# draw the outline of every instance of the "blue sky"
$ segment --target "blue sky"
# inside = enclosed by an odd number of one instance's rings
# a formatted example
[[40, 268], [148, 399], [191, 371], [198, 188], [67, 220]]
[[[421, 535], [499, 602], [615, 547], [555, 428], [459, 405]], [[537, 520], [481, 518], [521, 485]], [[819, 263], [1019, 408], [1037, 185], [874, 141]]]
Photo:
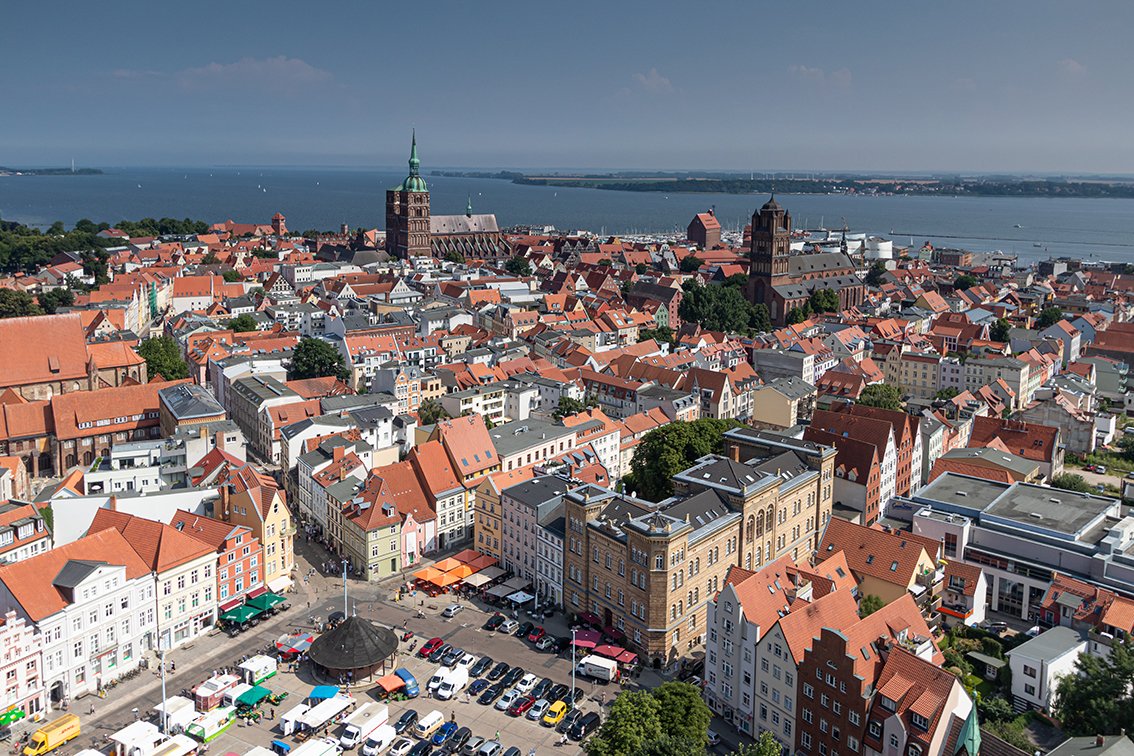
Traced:
[[1131, 138], [1134, 4], [1127, 2], [783, 2], [708, 0], [700, 2], [319, 2], [85, 2], [48, 0], [7, 4], [0, 50], [0, 165], [198, 165], [202, 164], [404, 166], [411, 125], [417, 125], [423, 167], [520, 168], [932, 171], [1072, 173], [1134, 173]]

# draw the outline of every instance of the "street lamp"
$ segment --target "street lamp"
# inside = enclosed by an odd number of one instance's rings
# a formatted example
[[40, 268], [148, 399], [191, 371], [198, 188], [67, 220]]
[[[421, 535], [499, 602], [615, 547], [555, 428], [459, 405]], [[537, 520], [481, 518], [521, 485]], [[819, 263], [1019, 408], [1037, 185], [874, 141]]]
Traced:
[[574, 707], [575, 695], [575, 676], [576, 672], [575, 651], [575, 641], [576, 627], [571, 627], [572, 645], [572, 662], [571, 666], [572, 676], [572, 704]]

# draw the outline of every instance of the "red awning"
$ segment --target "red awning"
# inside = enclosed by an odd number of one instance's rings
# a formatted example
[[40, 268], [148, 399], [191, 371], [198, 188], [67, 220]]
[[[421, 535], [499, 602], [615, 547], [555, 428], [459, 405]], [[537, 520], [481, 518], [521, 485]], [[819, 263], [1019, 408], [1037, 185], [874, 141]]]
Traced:
[[242, 598], [239, 598], [219, 606], [219, 613], [223, 613], [241, 604], [243, 600]]
[[597, 627], [602, 622], [597, 615], [589, 612], [585, 612], [578, 615], [579, 620], [587, 624]]
[[267, 587], [263, 585], [247, 593], [246, 598], [250, 599], [255, 598], [267, 592]]
[[590, 640], [580, 639], [576, 639], [573, 643], [574, 646], [582, 648], [586, 648], [590, 649], [595, 647], [595, 642]]
[[620, 663], [632, 663], [637, 659], [637, 655], [631, 651], [625, 651], [618, 656], [615, 660]]
[[618, 647], [606, 644], [595, 647], [595, 653], [615, 660], [625, 649]]
[[402, 678], [395, 674], [391, 674], [383, 677], [377, 681], [379, 686], [383, 688], [387, 693], [395, 691], [406, 684]]
[[618, 640], [624, 637], [624, 633], [616, 628], [609, 626], [602, 629], [605, 635], [613, 639]]

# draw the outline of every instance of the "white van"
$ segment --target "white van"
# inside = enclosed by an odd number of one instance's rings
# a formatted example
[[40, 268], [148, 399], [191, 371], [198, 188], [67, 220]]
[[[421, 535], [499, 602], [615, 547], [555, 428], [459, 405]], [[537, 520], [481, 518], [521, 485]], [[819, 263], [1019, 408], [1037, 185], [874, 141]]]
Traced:
[[444, 666], [439, 666], [434, 674], [428, 682], [427, 687], [429, 691], [437, 691], [442, 684], [447, 680], [450, 673], [450, 669]]
[[446, 678], [438, 687], [436, 693], [437, 698], [443, 700], [447, 700], [452, 698], [465, 688], [468, 683], [469, 676], [467, 669], [459, 667], [450, 671]]
[[419, 720], [414, 729], [414, 735], [420, 739], [425, 739], [431, 737], [441, 726], [444, 722], [444, 716], [439, 710], [434, 710], [420, 720]]
[[393, 726], [387, 724], [379, 727], [370, 734], [369, 738], [365, 741], [361, 750], [362, 756], [382, 756], [389, 748], [397, 736], [397, 734]]

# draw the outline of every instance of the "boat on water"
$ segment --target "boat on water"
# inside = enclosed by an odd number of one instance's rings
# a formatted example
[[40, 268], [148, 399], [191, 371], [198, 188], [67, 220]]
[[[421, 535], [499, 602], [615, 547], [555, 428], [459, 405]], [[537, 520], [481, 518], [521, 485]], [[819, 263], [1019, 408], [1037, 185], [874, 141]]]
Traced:
[[1018, 228], [1022, 228], [1021, 224], [1018, 223], [1013, 227]]
[[1033, 246], [1037, 248], [1039, 248], [1043, 246], [1041, 243], [1034, 243]]

